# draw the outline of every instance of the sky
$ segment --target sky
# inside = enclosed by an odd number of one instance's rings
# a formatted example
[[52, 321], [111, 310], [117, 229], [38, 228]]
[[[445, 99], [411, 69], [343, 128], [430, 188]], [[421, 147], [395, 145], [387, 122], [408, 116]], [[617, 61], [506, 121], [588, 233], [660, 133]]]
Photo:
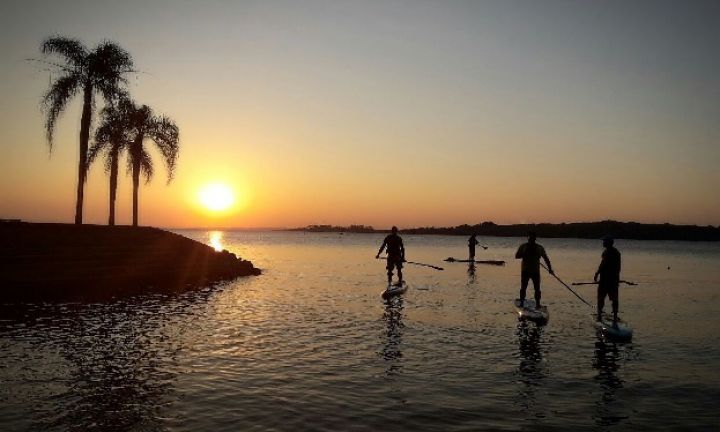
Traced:
[[[42, 222], [73, 222], [81, 101], [75, 99], [59, 119], [52, 153], [46, 143], [40, 101], [53, 76], [41, 63], [40, 43], [52, 34], [76, 38], [90, 47], [109, 39], [131, 52], [138, 73], [130, 77], [129, 89], [134, 100], [174, 119], [180, 130], [180, 154], [174, 179], [169, 184], [159, 153], [153, 152], [156, 171], [151, 182], [140, 187], [140, 224], [164, 227], [295, 227], [314, 224], [391, 226], [447, 226], [493, 221], [500, 224], [613, 220], [720, 226], [720, 2], [716, 1], [291, 1], [3, 1], [0, 10], [0, 217]], [[86, 189], [84, 222], [104, 224], [108, 216], [108, 179], [100, 162], [91, 168]], [[197, 194], [207, 184], [224, 184], [236, 195], [231, 208], [217, 212], [204, 207]], [[117, 221], [131, 223], [131, 181], [123, 169], [118, 192]]]

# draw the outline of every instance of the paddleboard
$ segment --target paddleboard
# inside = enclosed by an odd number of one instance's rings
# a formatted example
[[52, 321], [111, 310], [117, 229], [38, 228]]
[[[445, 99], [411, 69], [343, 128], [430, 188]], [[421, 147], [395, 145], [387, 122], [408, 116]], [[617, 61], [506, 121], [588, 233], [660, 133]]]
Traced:
[[613, 327], [612, 318], [605, 318], [601, 321], [597, 321], [597, 316], [593, 316], [594, 324], [595, 327], [601, 335], [611, 340], [624, 341], [628, 341], [632, 339], [633, 333], [633, 329], [619, 319], [617, 325]]
[[443, 261], [450, 262], [473, 263], [480, 264], [499, 265], [505, 265], [505, 261], [499, 260], [477, 260], [461, 259], [457, 259], [452, 257], [448, 257]]
[[387, 287], [381, 294], [382, 299], [388, 299], [398, 295], [402, 294], [407, 291], [408, 285], [406, 281], [403, 281], [401, 285], [392, 284], [387, 286]]
[[549, 320], [549, 314], [547, 306], [543, 306], [539, 309], [537, 309], [534, 299], [526, 299], [522, 308], [520, 305], [520, 299], [515, 299], [514, 304], [518, 313], [519, 319], [532, 321], [543, 324]]

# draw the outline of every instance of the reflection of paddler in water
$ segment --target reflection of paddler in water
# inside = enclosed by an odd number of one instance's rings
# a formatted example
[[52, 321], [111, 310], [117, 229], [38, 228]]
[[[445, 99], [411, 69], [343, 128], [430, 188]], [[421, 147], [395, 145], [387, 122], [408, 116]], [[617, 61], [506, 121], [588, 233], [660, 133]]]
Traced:
[[614, 246], [614, 241], [612, 237], [607, 236], [603, 238], [603, 245], [605, 249], [602, 254], [601, 262], [594, 276], [594, 281], [598, 283], [598, 276], [599, 280], [597, 294], [597, 321], [601, 322], [603, 309], [606, 295], [611, 300], [613, 316], [613, 326], [617, 327], [619, 300], [619, 288], [621, 265], [621, 254]]
[[383, 336], [383, 346], [381, 354], [384, 360], [391, 362], [387, 369], [387, 374], [390, 375], [401, 367], [397, 362], [403, 356], [400, 348], [402, 340], [402, 330], [404, 326], [402, 322], [403, 299], [399, 296], [394, 303], [388, 303], [383, 314], [383, 318], [386, 323], [386, 330]]
[[[629, 417], [620, 415], [614, 410], [610, 404], [615, 401], [615, 391], [623, 387], [623, 380], [619, 378], [616, 374], [620, 368], [618, 362], [620, 359], [620, 354], [616, 344], [599, 341], [595, 343], [595, 349], [593, 363], [593, 368], [597, 369], [598, 373], [595, 379], [602, 386], [602, 395], [601, 399], [597, 404], [598, 412], [594, 415], [596, 422], [602, 425], [607, 425], [616, 424]], [[618, 408], [622, 407], [622, 404], [617, 404]]]
[[595, 344], [593, 367], [598, 370], [598, 378], [604, 383], [610, 383], [613, 389], [620, 387], [623, 382], [614, 375], [619, 369], [618, 361], [620, 358], [620, 354], [616, 344], [603, 341], [597, 341]]
[[537, 366], [542, 360], [542, 354], [539, 345], [542, 329], [541, 327], [528, 325], [528, 321], [520, 321], [517, 330], [519, 347], [519, 351], [521, 359], [519, 369], [521, 373], [529, 378], [538, 378]]
[[535, 405], [536, 400], [534, 393], [535, 388], [540, 385], [542, 380], [546, 375], [542, 361], [542, 353], [540, 347], [540, 340], [542, 335], [543, 327], [533, 326], [529, 325], [527, 321], [520, 321], [517, 328], [518, 344], [520, 359], [518, 370], [521, 376], [520, 380], [524, 385], [519, 392], [522, 404], [524, 409], [528, 409]]
[[520, 308], [523, 306], [526, 296], [526, 292], [529, 280], [532, 280], [535, 294], [535, 304], [537, 309], [541, 309], [540, 272], [540, 258], [543, 258], [550, 274], [554, 275], [550, 261], [544, 249], [541, 245], [536, 243], [536, 233], [530, 232], [528, 236], [528, 242], [521, 245], [515, 255], [516, 259], [522, 259], [521, 266]]
[[386, 236], [376, 256], [377, 259], [386, 247], [387, 249], [387, 266], [388, 286], [392, 283], [393, 268], [397, 268], [398, 278], [397, 286], [401, 286], [403, 279], [402, 271], [403, 263], [405, 260], [405, 252], [403, 242], [401, 238], [398, 234], [398, 228], [393, 226], [390, 234]]
[[468, 268], [467, 272], [468, 276], [468, 284], [474, 284], [476, 281], [476, 267], [474, 262], [470, 262], [469, 264], [468, 262]]

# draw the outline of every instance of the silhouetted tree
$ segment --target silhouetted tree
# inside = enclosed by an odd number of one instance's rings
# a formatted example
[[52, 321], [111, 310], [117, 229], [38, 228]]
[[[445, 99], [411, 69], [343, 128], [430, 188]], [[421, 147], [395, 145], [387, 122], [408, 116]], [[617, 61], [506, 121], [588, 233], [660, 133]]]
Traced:
[[95, 159], [102, 153], [106, 153], [105, 162], [105, 171], [109, 173], [109, 225], [115, 225], [115, 205], [117, 193], [119, 162], [120, 155], [128, 147], [131, 140], [129, 133], [129, 115], [134, 107], [131, 102], [124, 98], [117, 104], [108, 106], [104, 108], [101, 114], [102, 120], [95, 134], [95, 141], [88, 154], [88, 165], [92, 164]]
[[46, 129], [48, 144], [52, 150], [54, 128], [59, 115], [63, 112], [69, 102], [76, 94], [81, 93], [83, 100], [79, 139], [78, 180], [75, 219], [76, 224], [82, 224], [84, 191], [88, 165], [88, 150], [91, 121], [93, 112], [95, 95], [99, 94], [107, 101], [115, 100], [123, 92], [122, 88], [126, 81], [125, 74], [132, 72], [133, 63], [130, 54], [113, 42], [103, 42], [91, 50], [77, 40], [60, 36], [56, 36], [45, 39], [40, 48], [43, 55], [57, 55], [63, 63], [44, 62], [60, 74], [50, 85], [43, 97], [43, 110], [46, 115]]
[[146, 183], [150, 181], [154, 171], [151, 158], [144, 145], [146, 139], [154, 142], [162, 155], [168, 169], [168, 184], [172, 179], [179, 150], [179, 129], [172, 120], [165, 116], [155, 116], [152, 110], [146, 105], [138, 107], [131, 103], [131, 107], [128, 112], [128, 132], [132, 138], [127, 147], [128, 155], [128, 170], [132, 172], [133, 186], [133, 226], [138, 226], [138, 204], [139, 180], [141, 172], [145, 175]]

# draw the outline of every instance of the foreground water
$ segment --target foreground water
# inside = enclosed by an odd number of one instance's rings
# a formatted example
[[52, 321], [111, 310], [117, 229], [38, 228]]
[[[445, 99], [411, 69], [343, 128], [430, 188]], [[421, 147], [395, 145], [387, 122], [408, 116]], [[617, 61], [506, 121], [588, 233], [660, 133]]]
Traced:
[[[478, 249], [478, 259], [507, 259], [505, 267], [443, 263], [442, 258], [466, 255], [465, 238], [442, 236], [404, 236], [408, 259], [443, 266], [444, 271], [408, 265], [405, 273], [411, 287], [402, 299], [387, 305], [379, 300], [385, 279], [383, 262], [374, 259], [381, 235], [179, 231], [183, 235], [222, 247], [254, 262], [265, 274], [175, 296], [148, 295], [99, 304], [1, 305], [0, 316], [0, 430], [236, 431], [241, 430], [578, 430], [717, 430], [720, 425], [720, 326], [718, 300], [720, 281], [720, 244], [617, 241], [623, 256], [623, 278], [641, 285], [621, 287], [621, 314], [636, 330], [633, 342], [621, 344], [601, 340], [592, 328], [591, 310], [545, 273], [543, 281], [544, 303], [550, 307], [548, 326], [519, 323], [511, 302], [517, 295], [519, 266], [512, 258], [520, 238], [482, 238], [489, 250]], [[542, 239], [558, 275], [568, 282], [591, 280], [602, 252], [599, 240]], [[594, 304], [594, 287], [577, 287], [578, 293]]]

